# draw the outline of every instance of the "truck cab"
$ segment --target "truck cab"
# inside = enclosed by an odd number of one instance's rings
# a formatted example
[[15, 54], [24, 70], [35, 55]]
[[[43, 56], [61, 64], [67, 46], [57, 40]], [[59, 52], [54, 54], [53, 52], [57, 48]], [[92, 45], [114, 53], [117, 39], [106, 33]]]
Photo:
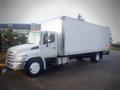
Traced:
[[[6, 63], [9, 68], [16, 70], [21, 70], [25, 69], [27, 73], [29, 73], [31, 75], [35, 75], [41, 71], [45, 69], [46, 69], [46, 63], [45, 59], [48, 58], [52, 58], [57, 57], [57, 34], [55, 32], [45, 31], [39, 32], [41, 31], [31, 31], [28, 36], [27, 44], [19, 45], [9, 48], [7, 52]], [[42, 65], [39, 65], [40, 64]]]

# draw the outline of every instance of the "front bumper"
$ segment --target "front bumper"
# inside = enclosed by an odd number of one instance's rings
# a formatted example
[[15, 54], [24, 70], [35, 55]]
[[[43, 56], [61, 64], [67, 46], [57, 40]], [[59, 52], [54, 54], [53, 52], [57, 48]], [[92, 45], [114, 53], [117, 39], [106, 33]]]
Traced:
[[11, 61], [6, 61], [6, 66], [10, 68], [10, 69], [17, 70], [23, 70], [25, 65], [25, 62], [21, 62]]

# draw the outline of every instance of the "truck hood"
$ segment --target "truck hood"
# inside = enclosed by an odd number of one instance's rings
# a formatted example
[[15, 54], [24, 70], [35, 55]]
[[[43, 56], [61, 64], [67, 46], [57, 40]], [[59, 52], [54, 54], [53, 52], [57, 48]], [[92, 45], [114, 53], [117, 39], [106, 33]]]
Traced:
[[40, 47], [38, 45], [34, 44], [24, 44], [20, 45], [14, 46], [8, 49], [8, 51], [10, 51], [16, 53], [24, 51], [26, 51], [30, 50], [35, 47]]

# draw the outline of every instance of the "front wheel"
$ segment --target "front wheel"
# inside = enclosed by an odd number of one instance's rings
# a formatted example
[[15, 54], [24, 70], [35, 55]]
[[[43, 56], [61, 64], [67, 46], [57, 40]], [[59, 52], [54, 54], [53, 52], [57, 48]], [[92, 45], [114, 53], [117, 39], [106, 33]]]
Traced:
[[30, 60], [26, 63], [26, 64], [24, 69], [27, 75], [33, 77], [39, 75], [43, 70], [43, 65], [42, 60], [38, 59], [32, 59]]
[[100, 53], [95, 53], [90, 57], [91, 61], [91, 62], [95, 62], [95, 63], [99, 62], [101, 58], [100, 57]]

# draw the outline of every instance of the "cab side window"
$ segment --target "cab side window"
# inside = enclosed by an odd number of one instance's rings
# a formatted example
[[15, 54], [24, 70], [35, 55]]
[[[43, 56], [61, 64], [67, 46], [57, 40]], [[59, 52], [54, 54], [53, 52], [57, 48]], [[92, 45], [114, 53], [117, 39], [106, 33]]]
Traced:
[[48, 42], [48, 33], [46, 33], [48, 32], [44, 33], [43, 38], [43, 44], [47, 44]]
[[51, 43], [55, 41], [55, 37], [54, 33], [49, 33], [48, 36], [49, 36], [48, 41], [48, 43]]
[[55, 37], [54, 33], [46, 32], [45, 34], [44, 32], [43, 40], [43, 44], [47, 44], [51, 43], [55, 41]]

